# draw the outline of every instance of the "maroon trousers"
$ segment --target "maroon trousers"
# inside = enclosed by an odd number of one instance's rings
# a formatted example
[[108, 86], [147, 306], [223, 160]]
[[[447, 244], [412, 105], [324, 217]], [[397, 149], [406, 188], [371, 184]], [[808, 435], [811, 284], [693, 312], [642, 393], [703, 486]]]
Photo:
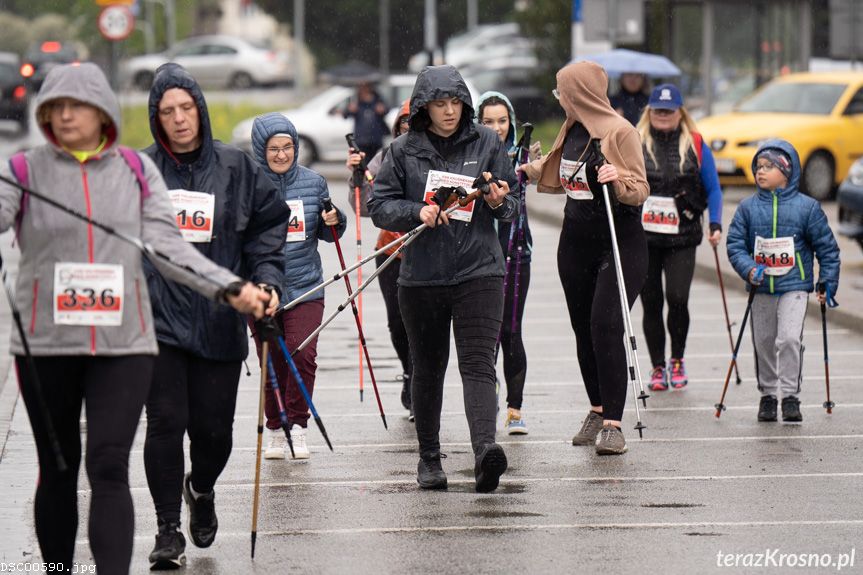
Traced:
[[[290, 424], [297, 424], [305, 428], [310, 415], [308, 406], [286, 361], [280, 347], [270, 344], [269, 351]], [[289, 351], [293, 352], [305, 338], [322, 323], [324, 308], [324, 299], [320, 299], [301, 303], [280, 315], [285, 336], [285, 341]], [[293, 360], [310, 396], [313, 394], [316, 370], [316, 348], [318, 339], [316, 336], [305, 349], [293, 356]], [[266, 387], [265, 402], [266, 428], [278, 430], [281, 426], [277, 401], [270, 384]], [[261, 354], [261, 342], [256, 334], [255, 339], [259, 361]]]

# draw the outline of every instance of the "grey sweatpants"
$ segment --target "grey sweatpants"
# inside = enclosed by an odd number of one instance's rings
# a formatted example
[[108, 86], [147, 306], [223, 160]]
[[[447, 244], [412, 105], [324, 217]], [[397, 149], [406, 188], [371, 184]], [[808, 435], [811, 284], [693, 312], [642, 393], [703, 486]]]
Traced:
[[802, 340], [804, 322], [808, 300], [808, 293], [803, 291], [794, 291], [776, 295], [758, 294], [754, 297], [751, 313], [752, 319], [751, 326], [755, 353], [758, 388], [763, 395], [777, 395], [781, 387], [782, 397], [797, 396], [800, 392], [802, 377], [802, 359], [804, 348]]

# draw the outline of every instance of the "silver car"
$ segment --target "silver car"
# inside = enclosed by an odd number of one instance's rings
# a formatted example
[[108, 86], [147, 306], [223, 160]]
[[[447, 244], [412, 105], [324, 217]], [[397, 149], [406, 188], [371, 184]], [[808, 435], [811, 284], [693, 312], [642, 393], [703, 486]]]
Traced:
[[131, 58], [125, 64], [123, 76], [126, 82], [142, 90], [150, 90], [155, 71], [160, 65], [171, 61], [182, 65], [201, 84], [206, 86], [245, 89], [257, 85], [271, 85], [292, 82], [293, 71], [286, 53], [274, 51], [232, 36], [211, 35], [193, 37], [178, 43], [168, 51]]

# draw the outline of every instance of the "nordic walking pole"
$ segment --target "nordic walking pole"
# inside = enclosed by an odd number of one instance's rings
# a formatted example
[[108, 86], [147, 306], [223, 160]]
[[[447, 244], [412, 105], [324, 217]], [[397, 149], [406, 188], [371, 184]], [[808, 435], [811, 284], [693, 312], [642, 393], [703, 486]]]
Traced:
[[277, 380], [276, 373], [271, 357], [269, 356], [266, 358], [269, 372], [269, 382], [273, 393], [276, 398], [280, 421], [282, 428], [285, 434], [292, 458], [296, 457], [295, 456], [292, 439], [290, 432], [290, 426], [279, 385]]
[[396, 238], [354, 264], [335, 274], [318, 285], [313, 287], [289, 302], [280, 305], [276, 313], [279, 314], [289, 310], [306, 300], [312, 295], [338, 281], [355, 270], [359, 267], [367, 264], [376, 259], [380, 255], [392, 249], [413, 235], [428, 227], [427, 224], [421, 224], [412, 230]]
[[[512, 255], [514, 247], [516, 253], [515, 260], [514, 285], [511, 321], [511, 332], [515, 332], [517, 320], [521, 260], [522, 256], [524, 237], [524, 227], [526, 219], [526, 193], [527, 177], [520, 170], [518, 174], [519, 194], [519, 214], [515, 222], [511, 223], [507, 247], [505, 273], [503, 283], [504, 301], [508, 291], [511, 268], [513, 261]], [[524, 132], [517, 145], [516, 158], [513, 163], [527, 163], [533, 126], [529, 123], [523, 124]], [[503, 328], [503, 323], [498, 334], [495, 350], [495, 357], [497, 357]]]
[[[283, 399], [277, 379], [275, 368], [272, 361], [271, 355], [264, 355], [263, 352], [261, 357], [262, 365], [265, 360], [269, 370], [269, 375], [268, 380], [276, 400], [281, 425], [286, 437], [292, 458], [294, 458], [294, 452], [292, 438], [290, 432], [290, 423], [288, 419]], [[273, 317], [265, 317], [252, 324], [253, 333], [257, 335], [262, 343], [268, 342], [278, 336], [281, 332], [279, 325]], [[264, 289], [271, 294], [275, 291], [269, 286]]]
[[333, 448], [323, 423], [312, 401], [311, 397], [293, 360], [282, 335], [277, 335], [278, 344], [293, 375], [300, 391], [304, 398], [322, 435], [330, 450], [333, 451]]
[[[334, 320], [337, 315], [347, 308], [356, 297], [365, 290], [376, 277], [393, 262], [410, 243], [429, 226], [425, 223], [402, 235], [395, 244], [401, 242], [401, 244], [362, 284], [342, 302], [332, 314], [323, 320], [321, 324], [302, 341], [292, 354], [300, 352], [324, 329]], [[460, 207], [467, 205], [478, 197], [483, 192], [477, 191], [461, 198], [442, 213], [449, 214]]]
[[[356, 228], [357, 262], [362, 261], [361, 210], [361, 189], [364, 175], [370, 184], [374, 181], [365, 164], [364, 157], [359, 165], [354, 170], [353, 176]], [[360, 401], [363, 402], [364, 391], [363, 350], [366, 346], [360, 333], [361, 346], [358, 350], [359, 368], [358, 372]], [[353, 309], [358, 318], [358, 327], [362, 322], [362, 294], [360, 294], [357, 305], [353, 305]], [[350, 149], [360, 152], [352, 132], [345, 136]], [[357, 267], [357, 284], [362, 284], [362, 268]], [[339, 247], [339, 254], [343, 271], [345, 268], [344, 261]], [[380, 406], [380, 399], [375, 385], [375, 392]], [[386, 429], [386, 423], [381, 406], [381, 416], [384, 417], [384, 424]], [[335, 239], [338, 247], [338, 238]], [[350, 294], [350, 288], [348, 284], [348, 291]], [[373, 383], [375, 378], [372, 374]], [[345, 280], [349, 281], [346, 275]]]
[[[639, 437], [643, 439], [643, 430], [647, 427], [642, 423], [638, 399], [642, 400], [646, 407], [646, 400], [649, 395], [645, 393], [641, 376], [640, 366], [638, 362], [636, 339], [633, 332], [628, 301], [626, 293], [623, 273], [616, 233], [616, 229], [610, 195], [607, 184], [602, 184], [603, 196], [609, 224], [612, 249], [626, 339], [628, 343], [627, 349], [628, 355], [628, 369], [633, 393], [637, 420], [635, 428], [639, 433]], [[594, 147], [594, 152], [602, 165], [607, 162], [601, 150], [601, 141], [595, 138], [589, 143]], [[640, 396], [636, 389], [636, 377], [640, 392]]]
[[51, 416], [46, 403], [41, 383], [29, 345], [21, 318], [20, 311], [17, 306], [14, 297], [13, 292], [8, 283], [6, 269], [3, 265], [3, 259], [0, 255], [0, 275], [17, 331], [23, 347], [26, 366], [22, 379], [22, 383], [26, 381], [31, 388], [39, 411], [45, 425], [47, 435], [54, 456], [58, 471], [64, 472], [68, 469], [59, 444]]
[[[385, 429], [388, 429], [384, 411], [377, 386], [372, 364], [362, 326], [361, 314], [358, 310], [356, 303], [352, 301], [351, 306], [355, 319], [361, 350], [365, 357], [380, 413]], [[335, 226], [329, 226], [335, 245], [338, 255], [341, 268], [345, 269], [345, 262], [341, 248], [339, 238]], [[323, 199], [324, 210], [330, 212], [333, 208], [331, 198], [327, 197]], [[348, 295], [352, 295], [352, 290], [349, 276], [345, 274], [344, 278]], [[362, 377], [362, 361], [360, 364], [361, 379]], [[362, 391], [362, 383], [360, 388]]]
[[261, 459], [263, 432], [264, 402], [264, 396], [266, 387], [267, 375], [267, 356], [269, 352], [269, 343], [262, 338], [261, 373], [261, 382], [259, 392], [259, 402], [257, 430], [256, 464], [254, 488], [252, 518], [251, 535], [251, 558], [254, 559], [257, 534], [257, 525], [259, 501]]
[[[516, 241], [516, 255], [513, 292], [513, 300], [511, 312], [511, 332], [515, 333], [517, 322], [517, 316], [520, 288], [521, 265], [525, 238], [526, 214], [526, 187], [529, 179], [523, 172], [519, 172], [519, 210]], [[526, 123], [522, 125], [524, 130], [519, 147], [520, 160], [522, 164], [529, 162], [529, 151], [533, 127], [531, 123]]]
[[168, 255], [156, 249], [150, 244], [137, 237], [127, 234], [108, 224], [93, 219], [89, 216], [68, 207], [55, 200], [19, 183], [13, 179], [0, 175], [0, 181], [19, 190], [25, 195], [31, 196], [80, 221], [87, 223], [116, 238], [136, 248], [151, 261], [159, 260], [185, 273], [217, 286], [228, 295], [236, 296], [240, 294], [242, 286], [231, 284], [226, 286], [210, 276], [201, 274], [187, 265], [175, 261]]
[[[820, 307], [822, 322], [822, 329], [824, 353], [825, 382], [826, 386], [826, 401], [822, 404], [828, 414], [832, 414], [833, 407], [835, 407], [835, 403], [831, 401], [830, 396], [829, 362], [828, 353], [827, 327], [826, 312], [826, 303], [821, 302]], [[817, 287], [819, 294], [826, 294], [826, 284], [820, 281]]]
[[[719, 283], [726, 322], [729, 343], [732, 354], [734, 351], [734, 345], [732, 333], [732, 325], [728, 311], [723, 278], [720, 268], [720, 264], [718, 254], [717, 246], [712, 246]], [[739, 375], [739, 370], [737, 364], [735, 363], [734, 368], [736, 379], [736, 384], [740, 385], [742, 381]]]
[[751, 285], [746, 307], [741, 326], [736, 343], [732, 351], [732, 358], [727, 373], [723, 388], [722, 394], [719, 403], [715, 404], [716, 411], [714, 416], [718, 419], [721, 415], [721, 412], [726, 409], [724, 402], [733, 369], [736, 366], [738, 353], [742, 340], [745, 328], [751, 309], [752, 305], [757, 289], [757, 285]]
[[349, 292], [348, 298], [338, 306], [336, 310], [329, 316], [323, 320], [321, 324], [302, 341], [292, 353], [293, 356], [307, 347], [319, 334], [324, 329], [334, 320], [336, 316], [353, 303], [354, 299], [362, 293], [374, 279], [400, 255], [406, 246], [410, 244], [419, 234], [415, 234], [406, 240], [379, 266], [375, 270], [354, 292]]
[[[394, 239], [354, 264], [350, 265], [346, 269], [335, 274], [318, 285], [313, 287], [289, 302], [280, 305], [276, 312], [276, 315], [286, 312], [304, 301], [317, 292], [340, 280], [346, 275], [351, 273], [358, 268], [371, 262], [376, 259], [379, 255], [383, 254], [409, 239], [429, 227], [428, 224], [422, 223], [411, 230]], [[469, 195], [458, 200], [459, 206], [449, 206], [447, 214], [461, 206], [462, 201], [467, 202], [462, 205], [465, 205], [474, 199]]]

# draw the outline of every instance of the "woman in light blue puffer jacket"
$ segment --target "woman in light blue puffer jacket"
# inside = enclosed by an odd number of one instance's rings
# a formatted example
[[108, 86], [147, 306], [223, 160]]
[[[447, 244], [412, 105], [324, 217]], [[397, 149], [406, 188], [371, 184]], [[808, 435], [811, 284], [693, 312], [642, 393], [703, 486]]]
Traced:
[[[323, 281], [323, 272], [318, 247], [318, 240], [333, 242], [333, 236], [329, 227], [335, 224], [338, 237], [342, 236], [346, 228], [346, 216], [335, 208], [328, 212], [323, 210], [324, 200], [330, 197], [326, 181], [321, 175], [297, 163], [300, 141], [295, 127], [283, 114], [271, 113], [255, 118], [252, 130], [252, 141], [254, 156], [276, 185], [291, 209], [287, 241], [284, 248], [285, 283], [282, 287], [283, 301], [289, 302]], [[277, 353], [272, 358], [290, 423], [295, 459], [305, 459], [309, 457], [305, 433], [310, 412], [283, 357]], [[324, 309], [324, 291], [319, 292], [281, 315], [287, 347], [293, 351], [322, 322]], [[266, 399], [267, 428], [271, 430], [265, 458], [282, 460], [285, 456], [286, 438], [281, 432], [276, 399], [268, 387]], [[315, 380], [317, 337], [306, 348], [292, 358], [311, 395]]]

